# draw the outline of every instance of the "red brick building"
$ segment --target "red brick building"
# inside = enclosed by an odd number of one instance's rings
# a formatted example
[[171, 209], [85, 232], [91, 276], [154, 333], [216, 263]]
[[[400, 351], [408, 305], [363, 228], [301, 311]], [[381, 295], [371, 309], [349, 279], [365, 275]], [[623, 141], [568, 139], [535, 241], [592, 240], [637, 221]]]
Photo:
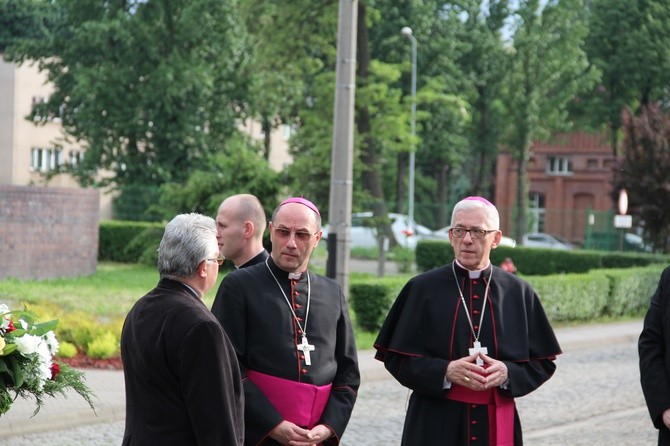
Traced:
[[[529, 212], [529, 228], [526, 232], [543, 232], [560, 235], [580, 245], [584, 240], [589, 222], [588, 210], [597, 211], [610, 211], [614, 205], [611, 197], [612, 181], [612, 170], [615, 160], [609, 142], [603, 135], [580, 132], [556, 135], [550, 142], [538, 142], [534, 144], [528, 168], [530, 205]], [[509, 153], [501, 153], [497, 159], [495, 189], [495, 202], [501, 214], [501, 225], [504, 233], [511, 234], [515, 227], [514, 208], [517, 186], [517, 164]]]

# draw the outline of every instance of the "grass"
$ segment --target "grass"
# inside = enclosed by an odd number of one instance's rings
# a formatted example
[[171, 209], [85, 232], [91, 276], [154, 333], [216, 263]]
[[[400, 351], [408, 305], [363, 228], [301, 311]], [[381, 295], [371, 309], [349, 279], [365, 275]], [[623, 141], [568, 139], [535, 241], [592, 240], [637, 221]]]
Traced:
[[[95, 275], [82, 277], [44, 280], [26, 280], [8, 279], [0, 280], [0, 303], [7, 303], [11, 309], [27, 304], [45, 303], [57, 305], [67, 312], [80, 311], [106, 319], [124, 317], [135, 302], [158, 284], [159, 277], [155, 268], [141, 265], [106, 262], [100, 262]], [[355, 329], [358, 349], [371, 349], [377, 333], [368, 333]], [[217, 283], [205, 296], [203, 300], [207, 306], [211, 306], [220, 282], [225, 274], [220, 274]], [[325, 262], [321, 262], [317, 254], [312, 270], [323, 275]], [[353, 277], [371, 275], [362, 273], [352, 273]]]

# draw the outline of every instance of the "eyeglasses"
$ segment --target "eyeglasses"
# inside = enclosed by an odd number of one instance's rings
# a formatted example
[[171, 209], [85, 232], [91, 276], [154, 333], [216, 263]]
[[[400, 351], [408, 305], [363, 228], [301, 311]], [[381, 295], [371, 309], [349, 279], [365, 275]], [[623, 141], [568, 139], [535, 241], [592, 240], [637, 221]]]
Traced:
[[287, 239], [294, 233], [296, 239], [305, 242], [310, 240], [313, 235], [316, 235], [316, 233], [313, 234], [306, 231], [297, 231], [293, 232], [287, 229], [283, 228], [273, 228], [274, 232], [277, 237], [283, 239]]
[[217, 265], [221, 265], [224, 263], [225, 259], [226, 258], [222, 255], [219, 255], [217, 258], [205, 259], [206, 261], [215, 262], [219, 264]]
[[477, 228], [470, 229], [466, 229], [461, 227], [454, 227], [449, 230], [452, 236], [456, 238], [465, 238], [466, 233], [470, 233], [471, 239], [483, 239], [487, 234], [498, 231], [496, 230], [488, 230]]

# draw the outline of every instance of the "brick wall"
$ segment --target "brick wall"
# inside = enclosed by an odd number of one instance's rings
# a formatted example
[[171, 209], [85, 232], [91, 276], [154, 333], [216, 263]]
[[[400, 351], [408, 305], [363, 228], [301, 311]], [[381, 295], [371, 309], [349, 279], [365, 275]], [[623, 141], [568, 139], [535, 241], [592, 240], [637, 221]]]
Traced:
[[0, 279], [10, 277], [21, 279], [37, 279], [80, 276], [94, 274], [97, 266], [99, 219], [99, 191], [90, 189], [58, 188], [0, 185]]

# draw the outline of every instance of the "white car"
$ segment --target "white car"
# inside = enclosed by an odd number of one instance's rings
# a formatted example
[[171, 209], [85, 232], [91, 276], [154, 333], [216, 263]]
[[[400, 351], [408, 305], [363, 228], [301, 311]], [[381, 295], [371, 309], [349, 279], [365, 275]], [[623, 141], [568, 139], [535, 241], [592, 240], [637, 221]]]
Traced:
[[[433, 232], [433, 238], [438, 239], [443, 239], [449, 242], [449, 232], [450, 226], [445, 227]], [[515, 247], [517, 244], [516, 240], [506, 236], [502, 236], [499, 246]]]
[[566, 239], [561, 236], [543, 233], [530, 233], [523, 236], [522, 244], [526, 247], [535, 247], [559, 249], [568, 250], [575, 249], [575, 245], [574, 245]]
[[[433, 231], [426, 227], [415, 222], [411, 222], [407, 215], [392, 213], [388, 213], [388, 217], [391, 222], [391, 228], [396, 241], [399, 246], [414, 249], [419, 239], [432, 237]], [[368, 248], [377, 246], [376, 228], [372, 226], [371, 221], [373, 214], [372, 212], [353, 213], [350, 232], [350, 247], [355, 248], [359, 247]], [[328, 229], [327, 225], [322, 228], [323, 232], [323, 239], [327, 239]]]

